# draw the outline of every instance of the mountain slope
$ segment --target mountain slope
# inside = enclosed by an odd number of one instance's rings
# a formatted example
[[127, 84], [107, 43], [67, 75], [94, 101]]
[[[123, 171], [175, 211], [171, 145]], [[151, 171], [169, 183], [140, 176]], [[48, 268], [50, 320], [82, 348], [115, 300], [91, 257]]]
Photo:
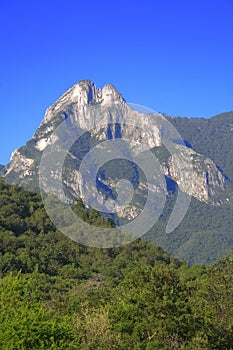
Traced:
[[233, 146], [233, 112], [226, 112], [213, 117], [209, 119], [202, 119], [194, 118], [192, 119], [176, 117], [174, 118], [168, 117], [169, 121], [176, 127], [183, 138], [189, 142], [194, 150], [208, 157], [214, 161], [229, 179], [233, 180], [233, 158], [232, 154]]

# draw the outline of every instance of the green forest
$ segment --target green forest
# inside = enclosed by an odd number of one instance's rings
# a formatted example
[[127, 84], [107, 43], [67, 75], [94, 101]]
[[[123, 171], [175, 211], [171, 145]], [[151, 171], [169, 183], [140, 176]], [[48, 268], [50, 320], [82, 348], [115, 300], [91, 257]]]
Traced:
[[[1, 178], [0, 183], [0, 349], [6, 350], [41, 349], [62, 349], [66, 350], [77, 349], [86, 350], [90, 349], [161, 350], [179, 349], [184, 350], [220, 350], [233, 349], [233, 260], [231, 254], [211, 265], [196, 265], [188, 266], [185, 262], [174, 258], [155, 244], [139, 239], [130, 244], [109, 249], [87, 247], [70, 240], [55, 228], [45, 212], [39, 193], [26, 191], [16, 185], [7, 185]], [[111, 221], [103, 218], [94, 210], [86, 210], [80, 200], [73, 205], [73, 211], [84, 220], [95, 225], [112, 227]]]

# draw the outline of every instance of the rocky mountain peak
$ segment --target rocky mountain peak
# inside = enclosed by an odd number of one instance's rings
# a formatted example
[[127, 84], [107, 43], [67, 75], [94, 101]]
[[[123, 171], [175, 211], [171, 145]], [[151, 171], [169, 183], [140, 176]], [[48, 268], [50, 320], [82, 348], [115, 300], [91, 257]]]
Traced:
[[107, 104], [121, 102], [125, 102], [122, 96], [112, 84], [105, 84], [102, 89], [98, 88], [92, 81], [88, 80], [82, 80], [76, 84], [62, 96], [59, 100], [63, 101], [65, 96], [66, 103], [68, 102], [72, 103], [76, 103], [78, 108], [82, 108], [90, 104]]
[[74, 85], [61, 96], [51, 107], [56, 111], [63, 108], [66, 105], [74, 103], [78, 106], [77, 107], [81, 109], [87, 105], [93, 103], [100, 103], [101, 101], [101, 89], [97, 88], [97, 87], [92, 81], [88, 80], [83, 80], [81, 81], [80, 81]]
[[56, 104], [67, 102], [74, 103], [78, 104], [78, 107], [81, 108], [89, 104], [98, 103], [119, 102], [123, 102], [124, 100], [121, 95], [117, 90], [112, 84], [105, 84], [102, 89], [98, 88], [92, 81], [88, 80], [82, 80], [74, 85], [66, 92], [59, 98]]
[[74, 104], [76, 105], [76, 109], [80, 111], [84, 109], [86, 106], [98, 104], [105, 105], [121, 103], [124, 103], [125, 101], [121, 95], [113, 85], [109, 84], [104, 85], [102, 89], [98, 88], [92, 81], [88, 80], [82, 80], [74, 85], [69, 89], [51, 106], [47, 109], [44, 117], [42, 121], [41, 125], [45, 124], [51, 121], [56, 114], [60, 111], [64, 110], [68, 105]]
[[105, 84], [101, 91], [102, 95], [102, 103], [105, 104], [116, 103], [120, 102], [124, 102], [124, 100], [120, 93], [117, 90], [114, 86], [110, 84]]
[[74, 102], [77, 103], [79, 108], [81, 108], [87, 105], [92, 103], [96, 103], [100, 102], [101, 94], [101, 90], [95, 86], [95, 85], [92, 81], [88, 80], [83, 80], [74, 85], [71, 89], [70, 96], [70, 102]]

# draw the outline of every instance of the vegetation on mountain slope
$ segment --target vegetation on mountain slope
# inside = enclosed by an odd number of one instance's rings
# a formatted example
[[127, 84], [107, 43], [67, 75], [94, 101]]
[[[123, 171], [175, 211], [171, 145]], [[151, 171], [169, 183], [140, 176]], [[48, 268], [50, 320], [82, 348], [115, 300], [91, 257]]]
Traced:
[[[102, 249], [86, 247], [70, 240], [57, 231], [47, 216], [42, 204], [39, 193], [27, 192], [17, 186], [6, 185], [1, 180], [0, 188], [0, 348], [4, 350], [31, 349], [126, 349], [153, 349], [218, 350], [233, 349], [233, 262], [230, 256], [211, 266], [189, 266], [174, 258], [153, 244], [140, 240], [124, 246], [108, 249]], [[80, 201], [75, 206], [74, 211], [85, 220], [97, 224], [112, 226], [111, 222], [100, 217], [96, 211], [86, 211]]]

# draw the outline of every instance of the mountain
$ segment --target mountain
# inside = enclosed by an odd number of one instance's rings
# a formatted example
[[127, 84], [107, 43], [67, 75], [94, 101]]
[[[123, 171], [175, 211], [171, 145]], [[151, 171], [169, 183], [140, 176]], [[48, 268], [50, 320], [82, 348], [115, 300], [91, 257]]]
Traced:
[[[147, 202], [147, 194], [151, 194], [150, 200], [153, 202], [147, 214], [146, 221], [159, 221], [147, 232], [146, 239], [153, 241], [178, 258], [185, 259], [190, 263], [212, 262], [222, 257], [233, 247], [231, 210], [232, 196], [232, 165], [231, 158], [232, 113], [215, 117], [209, 120], [197, 119], [175, 118], [159, 114], [140, 113], [129, 106], [119, 92], [110, 83], [99, 89], [91, 81], [84, 80], [76, 84], [61, 96], [53, 105], [48, 108], [40, 125], [30, 140], [23, 146], [13, 152], [10, 163], [3, 169], [6, 182], [18, 184], [28, 189], [39, 190], [39, 186], [46, 192], [53, 193], [63, 201], [71, 203], [78, 198], [82, 198], [85, 204], [91, 208], [94, 204], [100, 212], [104, 212], [103, 205], [107, 203], [115, 214], [110, 217], [119, 225], [127, 223], [141, 215]], [[175, 230], [171, 233], [167, 232], [169, 219], [181, 215], [176, 205], [176, 198], [184, 200], [185, 205], [191, 201], [188, 213], [182, 222], [172, 223]], [[159, 162], [157, 163], [146, 153], [149, 149]], [[119, 182], [123, 189], [119, 197]], [[115, 148], [108, 148], [114, 140]], [[129, 186], [122, 179], [129, 181], [133, 186]], [[147, 176], [151, 178], [148, 186]], [[130, 146], [126, 143], [130, 139]], [[152, 173], [147, 175], [148, 169]], [[137, 226], [140, 234], [140, 225]], [[139, 163], [135, 164], [135, 158]]]
[[[59, 98], [57, 102], [47, 109], [41, 124], [29, 142], [24, 146], [14, 151], [11, 158], [11, 162], [5, 168], [6, 173], [5, 178], [10, 183], [16, 182], [27, 188], [38, 189], [38, 169], [41, 155], [45, 148], [52, 142], [51, 137], [54, 131], [65, 119], [69, 119], [72, 125], [70, 128], [81, 128], [84, 132], [88, 132], [92, 123], [96, 130], [90, 136], [98, 141], [109, 140], [115, 138], [121, 139], [129, 138], [132, 145], [145, 142], [156, 152], [163, 144], [162, 135], [164, 125], [161, 125], [161, 115], [156, 115], [140, 114], [127, 105], [123, 98], [112, 85], [108, 84], [104, 86], [102, 90], [97, 88], [91, 81], [82, 81], [75, 85]], [[197, 152], [175, 142], [174, 141], [173, 146], [177, 151], [163, 162], [163, 169], [165, 174], [182, 186], [182, 180], [178, 179], [177, 169], [181, 164], [175, 164], [176, 153], [180, 153], [180, 159], [176, 159], [176, 162], [186, 161], [184, 153], [189, 153], [189, 157], [192, 158], [194, 175], [193, 182], [193, 189], [189, 185], [182, 189], [189, 194], [194, 196], [202, 201], [211, 202], [214, 195], [224, 190], [226, 183], [226, 178], [221, 171], [210, 158], [203, 156], [203, 152]], [[90, 147], [90, 137], [86, 141], [82, 140], [82, 144], [76, 142], [76, 146], [72, 149], [69, 162], [73, 164], [72, 172], [69, 175], [69, 187], [68, 191], [71, 198], [82, 195], [77, 178], [81, 175], [77, 171], [77, 164], [80, 160], [80, 147], [83, 148], [82, 152], [87, 151]], [[137, 127], [125, 124], [133, 121], [136, 116], [140, 118], [146, 126], [146, 130], [141, 131]], [[98, 114], [102, 117], [96, 118], [97, 105]], [[153, 129], [149, 128], [154, 124]], [[102, 126], [99, 125], [101, 119]]]

